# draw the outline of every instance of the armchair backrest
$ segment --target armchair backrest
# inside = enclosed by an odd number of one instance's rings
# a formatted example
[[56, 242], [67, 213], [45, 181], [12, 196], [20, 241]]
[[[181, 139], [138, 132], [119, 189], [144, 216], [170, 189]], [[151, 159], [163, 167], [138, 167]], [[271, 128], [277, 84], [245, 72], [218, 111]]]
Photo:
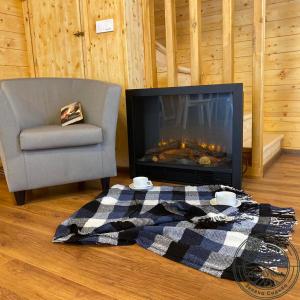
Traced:
[[12, 109], [15, 119], [18, 124], [20, 129], [36, 127], [36, 126], [60, 124], [60, 108], [77, 100], [82, 103], [84, 113], [85, 121], [97, 125], [102, 125], [97, 124], [101, 118], [108, 88], [115, 85], [94, 80], [63, 78], [30, 78], [28, 79], [21, 79], [0, 81], [0, 87]]

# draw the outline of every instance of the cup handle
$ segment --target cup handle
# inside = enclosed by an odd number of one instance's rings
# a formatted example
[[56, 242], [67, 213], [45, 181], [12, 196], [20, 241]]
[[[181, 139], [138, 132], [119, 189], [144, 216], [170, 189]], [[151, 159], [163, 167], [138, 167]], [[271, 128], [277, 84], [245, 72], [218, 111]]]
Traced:
[[150, 186], [148, 187], [152, 186], [152, 181], [150, 180], [147, 181], [147, 186]]

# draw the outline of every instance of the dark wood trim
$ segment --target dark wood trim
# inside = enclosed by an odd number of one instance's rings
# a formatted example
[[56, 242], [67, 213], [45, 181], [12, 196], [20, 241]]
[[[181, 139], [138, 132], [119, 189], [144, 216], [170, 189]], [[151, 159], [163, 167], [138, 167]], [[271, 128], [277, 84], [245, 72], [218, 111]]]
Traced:
[[24, 191], [17, 191], [19, 192], [15, 192], [14, 194], [17, 206], [18, 205], [23, 205], [25, 204], [26, 192]]

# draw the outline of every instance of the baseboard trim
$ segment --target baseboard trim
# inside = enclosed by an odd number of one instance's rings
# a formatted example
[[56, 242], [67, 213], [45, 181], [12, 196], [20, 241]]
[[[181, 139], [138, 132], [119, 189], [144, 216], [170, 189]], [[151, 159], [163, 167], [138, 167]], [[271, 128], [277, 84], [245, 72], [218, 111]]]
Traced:
[[129, 167], [128, 167], [121, 166], [117, 167], [117, 172], [120, 173], [129, 173]]
[[293, 154], [300, 155], [300, 149], [282, 149], [282, 152], [288, 154]]
[[277, 161], [282, 154], [283, 153], [282, 149], [276, 153], [265, 165], [264, 163], [263, 170], [264, 175], [266, 171], [273, 165], [275, 161]]

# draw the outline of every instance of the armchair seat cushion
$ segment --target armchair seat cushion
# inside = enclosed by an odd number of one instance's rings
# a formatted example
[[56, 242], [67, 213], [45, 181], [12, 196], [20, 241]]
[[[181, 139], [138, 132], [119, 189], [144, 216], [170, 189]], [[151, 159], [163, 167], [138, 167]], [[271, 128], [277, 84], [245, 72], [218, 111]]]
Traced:
[[102, 129], [96, 126], [87, 124], [77, 124], [69, 126], [63, 127], [59, 125], [53, 125], [43, 126], [32, 128], [22, 130], [20, 136], [20, 146], [22, 150], [40, 150], [73, 147], [99, 144], [103, 141], [102, 133]]

